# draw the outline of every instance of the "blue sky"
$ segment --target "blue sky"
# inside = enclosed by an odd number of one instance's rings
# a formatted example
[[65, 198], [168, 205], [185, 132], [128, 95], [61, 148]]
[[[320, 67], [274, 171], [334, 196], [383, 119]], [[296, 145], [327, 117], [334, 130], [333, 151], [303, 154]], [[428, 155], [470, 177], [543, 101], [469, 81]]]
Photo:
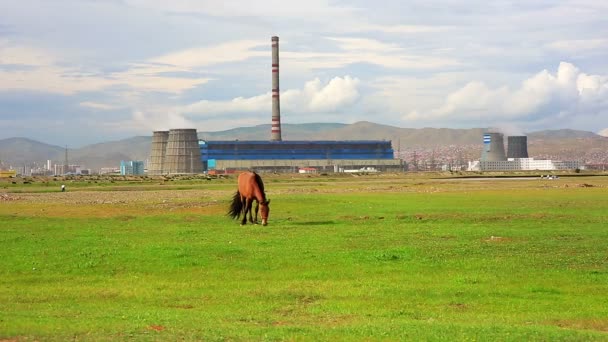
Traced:
[[291, 1], [121, 0], [0, 0], [0, 139], [21, 136], [53, 144], [77, 147], [93, 143], [150, 134], [154, 130], [189, 127], [207, 132], [270, 123], [271, 110], [270, 36], [280, 36], [281, 116], [283, 123], [332, 122], [351, 123], [364, 120], [401, 127], [496, 127], [519, 132], [547, 129], [568, 128], [608, 133], [608, 1], [382, 1]]

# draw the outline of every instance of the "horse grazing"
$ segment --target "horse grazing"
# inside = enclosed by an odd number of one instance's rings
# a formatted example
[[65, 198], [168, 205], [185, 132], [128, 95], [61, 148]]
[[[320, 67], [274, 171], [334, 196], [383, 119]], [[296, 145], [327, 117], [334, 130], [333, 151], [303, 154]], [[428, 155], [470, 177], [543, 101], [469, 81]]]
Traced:
[[[227, 215], [237, 220], [243, 214], [241, 225], [245, 225], [247, 220], [247, 213], [249, 213], [249, 221], [253, 224], [257, 224], [258, 211], [262, 208], [260, 212], [263, 226], [267, 226], [269, 211], [269, 206], [270, 200], [266, 199], [263, 182], [260, 176], [254, 172], [244, 172], [239, 175], [238, 180], [238, 190], [234, 195]], [[256, 201], [255, 214], [255, 219], [252, 218], [252, 208], [254, 200]]]

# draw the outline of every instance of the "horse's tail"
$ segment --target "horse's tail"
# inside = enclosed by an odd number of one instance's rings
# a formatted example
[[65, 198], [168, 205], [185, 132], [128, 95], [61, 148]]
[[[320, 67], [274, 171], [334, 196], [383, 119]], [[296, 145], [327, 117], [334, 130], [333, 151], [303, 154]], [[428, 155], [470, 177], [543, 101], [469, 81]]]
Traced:
[[238, 190], [234, 195], [228, 212], [227, 215], [233, 218], [234, 219], [238, 219], [240, 216], [242, 211], [242, 207], [241, 196]]

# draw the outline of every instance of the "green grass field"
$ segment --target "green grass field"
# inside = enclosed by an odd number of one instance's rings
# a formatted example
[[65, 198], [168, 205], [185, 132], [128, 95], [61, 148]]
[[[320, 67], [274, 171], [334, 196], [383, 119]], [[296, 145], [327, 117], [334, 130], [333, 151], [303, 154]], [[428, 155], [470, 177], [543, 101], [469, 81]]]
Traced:
[[80, 180], [68, 184], [68, 192], [57, 192], [59, 182], [22, 184], [5, 183], [0, 209], [0, 340], [18, 341], [39, 340], [208, 340], [367, 340], [608, 341], [608, 177], [563, 177], [557, 180], [524, 179], [456, 180], [409, 175], [329, 176], [291, 176], [263, 175], [271, 202], [269, 226], [242, 226], [226, 217], [229, 199], [236, 188], [234, 179], [94, 183]]

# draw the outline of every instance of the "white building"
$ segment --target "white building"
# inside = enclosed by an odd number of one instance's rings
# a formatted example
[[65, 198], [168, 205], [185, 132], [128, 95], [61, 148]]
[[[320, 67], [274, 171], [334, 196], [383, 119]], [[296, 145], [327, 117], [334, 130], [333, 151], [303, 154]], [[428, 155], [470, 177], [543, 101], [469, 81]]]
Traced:
[[582, 167], [579, 161], [564, 161], [542, 160], [536, 160], [533, 158], [508, 158], [510, 159], [499, 161], [477, 161], [469, 162], [468, 171], [505, 171], [528, 170], [568, 170], [581, 169]]

